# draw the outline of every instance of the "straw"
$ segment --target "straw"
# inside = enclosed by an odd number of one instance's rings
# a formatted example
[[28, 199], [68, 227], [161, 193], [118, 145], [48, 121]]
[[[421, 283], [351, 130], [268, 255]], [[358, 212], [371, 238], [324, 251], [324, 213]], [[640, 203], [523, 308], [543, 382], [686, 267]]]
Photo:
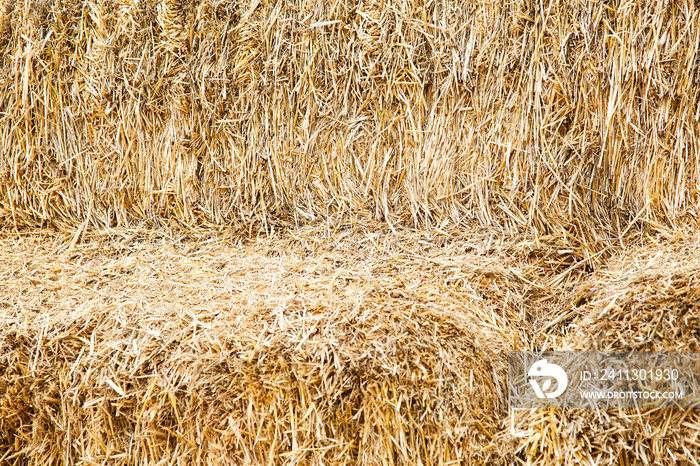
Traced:
[[0, 146], [1, 170], [0, 211], [16, 225], [45, 225], [74, 231], [87, 220], [91, 227], [135, 226], [146, 220], [154, 227], [169, 219], [181, 224], [241, 225], [258, 224], [265, 228], [279, 218], [298, 224], [339, 215], [421, 227], [472, 222], [539, 234], [560, 234], [586, 244], [633, 235], [640, 227], [667, 231], [698, 214], [699, 11], [695, 2], [631, 2], [615, 7], [586, 1], [524, 2], [359, 2], [160, 1], [6, 0], [0, 18]]

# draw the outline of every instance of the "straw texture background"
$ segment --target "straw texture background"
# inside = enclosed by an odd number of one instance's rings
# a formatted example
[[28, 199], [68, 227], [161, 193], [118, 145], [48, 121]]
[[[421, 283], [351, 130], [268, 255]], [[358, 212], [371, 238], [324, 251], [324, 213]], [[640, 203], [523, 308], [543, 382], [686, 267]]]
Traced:
[[697, 410], [507, 412], [506, 351], [537, 348], [548, 350], [700, 350], [698, 283], [700, 244], [681, 237], [629, 248], [597, 263], [594, 271], [571, 270], [560, 244], [523, 241], [478, 229], [466, 240], [462, 232], [398, 231], [369, 224], [336, 231], [307, 227], [263, 238], [144, 230], [108, 230], [76, 245], [71, 234], [49, 231], [0, 237], [3, 265], [0, 271], [0, 460], [0, 464], [428, 464], [692, 464], [700, 453], [700, 415]]
[[[506, 464], [504, 447], [496, 440], [506, 405], [504, 348], [528, 334], [525, 318], [512, 315], [512, 330], [506, 331], [505, 316], [496, 310], [495, 301], [527, 291], [528, 284], [500, 266], [502, 262], [515, 263], [514, 253], [494, 247], [492, 257], [482, 254], [489, 240], [470, 243], [455, 239], [434, 245], [423, 234], [348, 233], [326, 237], [314, 231], [280, 239], [263, 239], [240, 245], [204, 237], [172, 237], [136, 231], [95, 239], [70, 251], [68, 238], [46, 234], [23, 238], [4, 238], [0, 330], [0, 452], [0, 463], [13, 464], [334, 464], [446, 464], [452, 461]], [[484, 294], [460, 283], [481, 282]]]
[[697, 408], [682, 412], [507, 412], [506, 351], [531, 349], [700, 350], [697, 221], [700, 210], [700, 6], [694, 1], [418, 1], [0, 0], [0, 464], [244, 464], [698, 464], [700, 421]]
[[653, 228], [665, 228], [698, 209], [700, 88], [700, 16], [696, 1], [637, 1], [623, 2], [547, 1], [479, 2], [271, 1], [3, 0], [0, 21], [0, 187], [0, 210], [16, 224], [55, 224], [60, 227], [133, 225], [134, 221], [225, 224], [266, 223], [274, 218], [303, 222], [332, 214], [420, 225], [478, 219], [481, 223], [561, 233], [585, 242], [602, 233], [618, 236], [644, 223]]
[[[634, 248], [611, 260], [606, 266], [582, 283], [580, 298], [574, 306], [577, 317], [573, 321], [566, 337], [556, 349], [563, 350], [644, 351], [700, 351], [700, 246], [697, 241], [684, 239]], [[665, 409], [642, 412], [635, 410], [611, 410], [596, 412], [581, 410], [517, 413], [512, 422], [524, 439], [519, 446], [520, 456], [536, 463], [561, 464], [697, 464], [700, 453], [700, 408], [696, 406], [690, 409]]]

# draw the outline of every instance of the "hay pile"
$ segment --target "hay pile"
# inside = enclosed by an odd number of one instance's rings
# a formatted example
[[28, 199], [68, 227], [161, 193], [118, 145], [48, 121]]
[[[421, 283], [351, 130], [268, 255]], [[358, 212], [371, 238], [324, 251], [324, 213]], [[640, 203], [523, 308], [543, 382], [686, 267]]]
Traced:
[[[582, 283], [576, 306], [578, 317], [569, 328], [569, 333], [555, 350], [652, 351], [700, 351], [700, 242], [686, 238], [629, 249]], [[517, 447], [521, 459], [537, 463], [564, 464], [696, 464], [700, 454], [700, 406], [687, 409], [664, 409], [641, 412], [633, 410], [613, 410], [597, 412], [586, 410], [535, 411], [514, 413], [513, 426], [524, 435]]]
[[71, 235], [44, 233], [22, 237], [3, 236], [0, 244], [3, 265], [0, 275], [0, 464], [74, 464], [78, 463], [151, 464], [174, 461], [195, 464], [448, 464], [452, 461], [507, 464], [508, 451], [496, 438], [506, 415], [505, 352], [532, 338], [534, 317], [519, 303], [528, 302], [539, 268], [518, 265], [526, 262], [528, 245], [505, 247], [484, 231], [467, 240], [451, 234], [349, 230], [329, 232], [303, 228], [265, 239], [243, 241], [239, 235], [226, 239], [204, 232], [196, 235], [134, 230], [108, 233], [71, 247]]
[[351, 218], [379, 217], [391, 225], [405, 223], [421, 225], [477, 219], [484, 224], [566, 235], [581, 243], [611, 235], [616, 238], [640, 226], [660, 230], [675, 225], [680, 217], [697, 214], [700, 134], [700, 18], [697, 1], [637, 1], [620, 4], [582, 1], [463, 2], [440, 0], [430, 2], [202, 0], [4, 0], [0, 14], [0, 213], [16, 225], [56, 225], [60, 228], [127, 226], [145, 220], [156, 226], [168, 219], [184, 224], [269, 224], [281, 219], [301, 223], [335, 214]]
[[50, 232], [0, 238], [0, 441], [0, 464], [153, 463], [165, 462], [245, 464], [447, 464], [451, 461], [481, 464], [543, 463], [574, 464], [690, 463], [700, 453], [698, 409], [639, 413], [632, 411], [570, 411], [507, 412], [506, 351], [527, 349], [698, 350], [698, 276], [700, 244], [686, 240], [630, 248], [606, 261], [591, 260], [593, 270], [587, 270], [552, 237], [538, 243], [497, 236], [487, 230], [464, 231], [391, 231], [368, 224], [337, 230], [306, 227], [256, 239], [207, 231], [179, 233], [162, 230], [109, 230], [76, 244], [73, 234]]
[[[305, 464], [573, 463], [694, 462], [698, 454], [700, 423], [697, 411], [652, 413], [505, 412], [505, 353], [512, 349], [698, 349], [698, 244], [663, 240], [687, 227], [696, 236], [700, 194], [700, 7], [693, 0], [612, 2], [564, 1], [470, 2], [190, 0], [2, 0], [0, 10], [0, 464], [154, 463]], [[53, 229], [16, 237], [25, 228]]]

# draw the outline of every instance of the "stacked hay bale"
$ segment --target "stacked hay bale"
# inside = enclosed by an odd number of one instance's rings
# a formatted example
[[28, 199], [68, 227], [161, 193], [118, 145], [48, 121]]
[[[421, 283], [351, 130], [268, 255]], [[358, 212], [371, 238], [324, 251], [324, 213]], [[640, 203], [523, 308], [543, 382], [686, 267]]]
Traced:
[[[558, 349], [616, 351], [700, 351], [700, 246], [697, 242], [677, 241], [672, 244], [653, 245], [645, 248], [636, 248], [611, 263], [609, 267], [582, 286], [583, 301], [578, 303], [580, 316], [572, 325], [570, 332]], [[555, 410], [513, 414], [513, 424], [518, 432], [526, 432], [516, 448], [523, 460], [553, 464], [694, 464], [700, 456], [700, 412], [695, 405], [689, 409], [621, 410], [598, 411], [584, 410]]]
[[18, 2], [6, 0], [0, 18], [0, 112], [1, 170], [0, 211], [17, 225], [47, 223], [73, 229], [85, 222], [96, 227], [130, 224], [134, 221], [227, 224], [282, 218], [299, 222], [335, 214], [418, 224], [476, 219], [484, 223], [565, 235], [583, 243], [603, 233], [621, 235], [640, 225], [662, 229], [698, 207], [699, 16], [696, 2], [640, 1], [616, 6], [585, 1], [456, 2], [292, 1], [67, 0]]
[[422, 247], [414, 253], [384, 248], [415, 248], [415, 239], [356, 235], [341, 241], [332, 238], [314, 254], [303, 254], [304, 248], [273, 240], [238, 248], [200, 236], [193, 240], [164, 238], [151, 234], [129, 244], [112, 240], [90, 242], [65, 254], [51, 238], [1, 239], [5, 267], [0, 272], [0, 425], [0, 464], [160, 464], [168, 461], [191, 464], [444, 464], [457, 461], [505, 464], [504, 451], [496, 439], [506, 409], [504, 353], [512, 336], [496, 314], [487, 326], [484, 315], [492, 312], [470, 288], [459, 286], [458, 278], [496, 275], [482, 280], [485, 288], [502, 279], [490, 259], [463, 253], [461, 261], [440, 247]]
[[[542, 283], [513, 264], [492, 298], [478, 281], [490, 274], [439, 258], [450, 273], [419, 260], [413, 272], [420, 282], [400, 281], [392, 268], [385, 275], [387, 297], [344, 273], [306, 290], [307, 272], [291, 277], [297, 288], [263, 300], [254, 273], [245, 286], [214, 273], [211, 281], [185, 262], [173, 268], [183, 274], [176, 282], [132, 257], [111, 261], [92, 250], [96, 262], [89, 274], [69, 260], [23, 281], [24, 265], [4, 268], [0, 355], [0, 462], [34, 463], [199, 461], [241, 463], [438, 463], [505, 460], [498, 444], [503, 412], [503, 353], [541, 340], [550, 345], [564, 321], [542, 309], [558, 299], [554, 287], [571, 286], [575, 276], [604, 251], [608, 255], [634, 231], [667, 233], [686, 219], [697, 228], [700, 174], [700, 9], [691, 0], [613, 4], [582, 1], [512, 2], [298, 0], [285, 2], [190, 0], [5, 0], [0, 7], [0, 226], [52, 226], [72, 232], [71, 251], [85, 230], [174, 222], [185, 226], [288, 225], [329, 218], [357, 226], [357, 219], [380, 218], [392, 228], [399, 224], [448, 226], [471, 220], [499, 227], [553, 237], [564, 252], [546, 251], [543, 261], [555, 274]], [[513, 419], [528, 432], [513, 449], [525, 461], [691, 461], [697, 448], [697, 414], [673, 412], [669, 425], [657, 415], [539, 413]], [[661, 266], [658, 277], [639, 275], [647, 293], [610, 295], [616, 285], [584, 291], [589, 303], [569, 306], [591, 312], [580, 332], [565, 337], [565, 347], [697, 349], [694, 261], [683, 259], [672, 273]], [[507, 323], [547, 330], [515, 343]], [[531, 292], [523, 303], [513, 304], [512, 283]], [[149, 278], [155, 296], [131, 277]], [[643, 344], [631, 337], [638, 330], [649, 334]], [[324, 296], [340, 278], [343, 289]], [[649, 324], [662, 314], [669, 326]], [[109, 286], [116, 299], [94, 287]], [[610, 272], [611, 283], [628, 276]]]

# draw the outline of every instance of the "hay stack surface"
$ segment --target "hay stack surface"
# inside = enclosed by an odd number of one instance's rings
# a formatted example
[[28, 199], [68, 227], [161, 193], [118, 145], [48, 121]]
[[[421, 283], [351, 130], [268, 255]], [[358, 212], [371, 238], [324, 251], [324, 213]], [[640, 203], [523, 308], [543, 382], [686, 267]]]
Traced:
[[[441, 464], [450, 462], [693, 463], [698, 455], [698, 411], [659, 413], [541, 413], [519, 415], [513, 421], [523, 436], [513, 438], [505, 411], [505, 351], [513, 349], [698, 349], [697, 245], [651, 243], [689, 223], [696, 233], [700, 188], [700, 8], [693, 0], [611, 2], [568, 1], [470, 2], [189, 0], [5, 0], [0, 3], [0, 229], [0, 464], [211, 462], [235, 464]], [[271, 235], [257, 243], [213, 233], [227, 227]], [[41, 226], [57, 230], [18, 238], [7, 232]], [[185, 234], [126, 229], [178, 225]], [[615, 258], [632, 240], [648, 244], [625, 258]], [[378, 217], [394, 235], [363, 227]], [[497, 226], [495, 232], [472, 231], [474, 224]], [[327, 222], [327, 231], [299, 228]], [[407, 234], [405, 225], [427, 228]]]
[[229, 238], [132, 230], [111, 233], [74, 246], [69, 235], [46, 233], [22, 237], [3, 236], [0, 293], [0, 464], [157, 464], [173, 462], [192, 464], [389, 464], [507, 463], [508, 453], [496, 439], [506, 413], [505, 352], [532, 334], [532, 323], [517, 303], [529, 293], [535, 271], [517, 266], [517, 255], [495, 243], [489, 233], [466, 240], [455, 235], [347, 230], [328, 234], [323, 231], [295, 230], [278, 237], [242, 242], [238, 236]]
[[[608, 263], [604, 269], [582, 282], [575, 307], [579, 316], [569, 327], [569, 333], [561, 342], [558, 350], [641, 351], [700, 351], [700, 244], [697, 239], [686, 238], [630, 249]], [[626, 410], [593, 411], [587, 410], [556, 410], [514, 414], [513, 425], [524, 435], [517, 447], [521, 461], [554, 464], [696, 464], [700, 454], [700, 406], [693, 406], [688, 409]]]
[[664, 230], [698, 209], [700, 113], [700, 12], [696, 1], [636, 1], [617, 4], [583, 1], [519, 2], [438, 0], [429, 2], [323, 1], [103, 0], [5, 0], [0, 11], [0, 212], [17, 225], [57, 224], [60, 228], [127, 226], [146, 219], [154, 225], [169, 219], [185, 225], [204, 222], [216, 225], [271, 221], [281, 218], [300, 223], [334, 214], [420, 225], [478, 219], [481, 223], [565, 235], [584, 243], [604, 233], [620, 236], [640, 226]]

